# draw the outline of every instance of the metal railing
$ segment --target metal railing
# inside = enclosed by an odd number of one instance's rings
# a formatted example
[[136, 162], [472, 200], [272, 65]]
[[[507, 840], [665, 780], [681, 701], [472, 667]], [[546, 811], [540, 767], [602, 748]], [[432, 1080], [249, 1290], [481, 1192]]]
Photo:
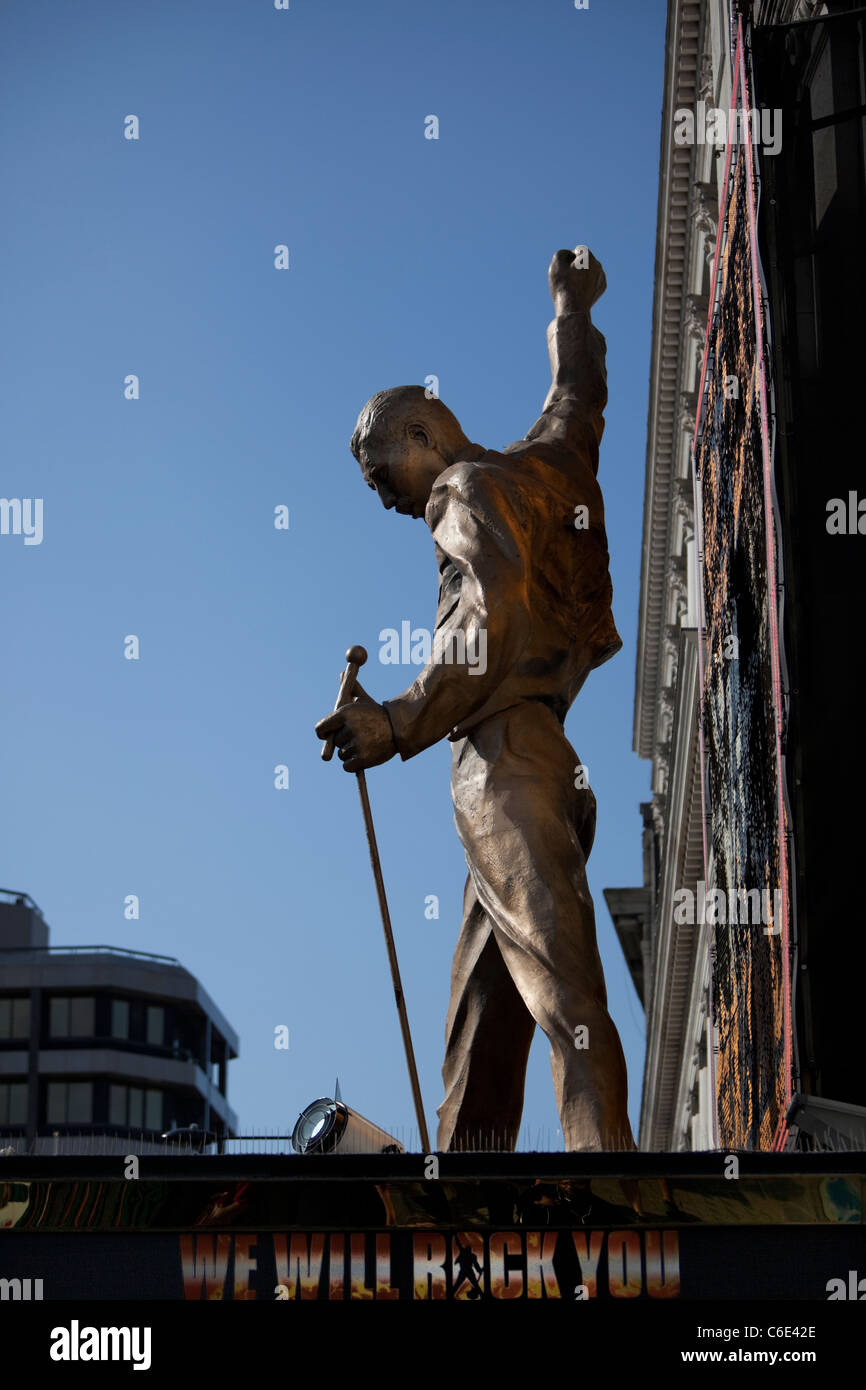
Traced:
[[15, 952], [22, 953], [57, 954], [107, 954], [155, 961], [164, 964], [180, 966], [180, 962], [177, 958], [133, 949], [104, 944], [75, 946], [63, 945], [0, 947], [0, 951], [11, 954]]

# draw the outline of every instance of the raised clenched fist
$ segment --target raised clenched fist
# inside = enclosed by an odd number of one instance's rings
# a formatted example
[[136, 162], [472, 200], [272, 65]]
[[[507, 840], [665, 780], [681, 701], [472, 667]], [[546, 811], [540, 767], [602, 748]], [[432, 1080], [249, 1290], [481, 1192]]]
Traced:
[[606, 279], [603, 267], [587, 247], [581, 245], [574, 250], [558, 250], [553, 257], [547, 274], [557, 316], [580, 311], [588, 312], [606, 290]]

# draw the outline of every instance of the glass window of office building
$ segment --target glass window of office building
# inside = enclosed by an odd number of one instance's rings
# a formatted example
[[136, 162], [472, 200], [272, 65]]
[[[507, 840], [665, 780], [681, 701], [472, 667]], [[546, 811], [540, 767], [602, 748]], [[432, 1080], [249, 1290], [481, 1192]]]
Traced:
[[149, 1045], [162, 1046], [164, 1041], [165, 1027], [165, 1012], [163, 1006], [147, 1006], [147, 1041]]
[[153, 1130], [162, 1130], [163, 1094], [160, 1089], [147, 1089], [111, 1084], [109, 1088], [109, 1123], [114, 1125]]
[[30, 1029], [30, 1001], [28, 996], [0, 998], [0, 1039], [15, 1039], [28, 1037]]
[[116, 999], [111, 1003], [111, 1034], [113, 1038], [129, 1039], [130, 1010], [129, 1001]]
[[73, 1124], [90, 1124], [93, 1120], [93, 1084], [89, 1081], [84, 1082], [49, 1082], [47, 1088], [46, 1123]]
[[26, 1124], [27, 1118], [27, 1082], [22, 1082], [0, 1083], [0, 1124], [9, 1125]]
[[50, 1000], [49, 1015], [49, 1029], [51, 1037], [89, 1037], [94, 1035], [94, 998], [78, 996], [67, 997], [55, 996]]

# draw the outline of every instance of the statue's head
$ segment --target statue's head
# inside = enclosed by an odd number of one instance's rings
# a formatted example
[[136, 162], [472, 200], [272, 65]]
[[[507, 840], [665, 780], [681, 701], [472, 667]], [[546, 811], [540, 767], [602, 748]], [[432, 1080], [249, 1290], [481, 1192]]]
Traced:
[[361, 466], [364, 479], [378, 494], [384, 506], [418, 518], [423, 516], [436, 477], [454, 461], [459, 451], [469, 442], [452, 412], [435, 396], [430, 398], [423, 387], [413, 385], [393, 388], [377, 393], [363, 406], [351, 439], [350, 449]]

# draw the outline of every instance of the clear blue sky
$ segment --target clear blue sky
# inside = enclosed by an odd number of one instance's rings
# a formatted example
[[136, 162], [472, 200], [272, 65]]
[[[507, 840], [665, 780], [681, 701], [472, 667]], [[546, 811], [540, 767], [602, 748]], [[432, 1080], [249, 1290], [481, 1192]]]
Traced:
[[[524, 436], [549, 389], [547, 263], [557, 247], [588, 243], [605, 265], [609, 287], [594, 315], [608, 342], [609, 405], [600, 461], [622, 652], [587, 681], [565, 726], [599, 798], [599, 827], [589, 866], [611, 1006], [629, 1061], [631, 1115], [636, 1125], [643, 1058], [644, 1021], [601, 892], [641, 882], [639, 802], [648, 797], [648, 768], [631, 751], [665, 9], [664, 0], [595, 0], [581, 12], [569, 0], [292, 2], [284, 13], [265, 0], [35, 5], [16, 0], [0, 17], [0, 151], [7, 215], [2, 219], [4, 496], [44, 499], [43, 544], [0, 536], [4, 663], [0, 708], [4, 731], [0, 885], [33, 894], [60, 944], [107, 943], [174, 955], [201, 980], [242, 1038], [228, 1090], [244, 1131], [290, 1129], [302, 1107], [340, 1081], [346, 1102], [404, 1137], [415, 1123], [355, 784], [338, 763], [322, 764], [312, 724], [332, 707], [346, 646], [360, 641], [372, 653], [363, 683], [380, 700], [402, 693], [418, 670], [377, 663], [381, 628], [433, 625], [437, 575], [425, 522], [387, 512], [363, 483], [347, 444], [360, 408], [373, 391], [438, 375], [440, 393], [472, 439], [495, 449]], [[367, 774], [429, 1122], [435, 1132], [451, 956], [459, 924], [465, 862], [451, 821], [448, 744]], [[538, 1033], [530, 1062], [521, 1147], [560, 1147], [546, 1040]], [[141, 919], [124, 920], [124, 897], [139, 894]], [[139, 375], [141, 399], [124, 400], [124, 377]], [[289, 245], [290, 269], [274, 269], [274, 246]], [[273, 529], [276, 505], [290, 507], [289, 531]], [[275, 765], [289, 766], [290, 790], [274, 789]], [[140, 638], [140, 661], [123, 658], [127, 634]], [[277, 1024], [290, 1028], [290, 1050], [273, 1049]], [[123, 139], [127, 115], [140, 117], [140, 140]], [[423, 138], [427, 115], [439, 116], [440, 139]], [[439, 920], [424, 917], [428, 894], [440, 898]]]

